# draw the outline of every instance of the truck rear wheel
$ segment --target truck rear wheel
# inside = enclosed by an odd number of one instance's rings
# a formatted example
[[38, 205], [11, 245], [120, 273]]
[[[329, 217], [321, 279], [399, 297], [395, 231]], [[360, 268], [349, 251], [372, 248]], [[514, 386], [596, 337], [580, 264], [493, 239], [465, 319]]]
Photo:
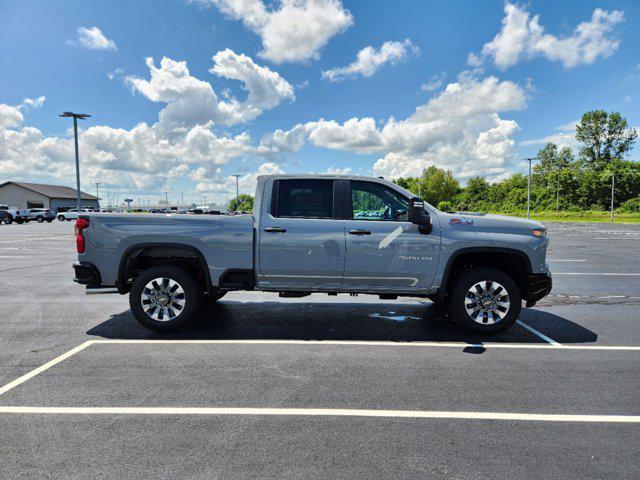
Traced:
[[198, 310], [200, 305], [200, 290], [194, 276], [187, 271], [179, 267], [170, 265], [154, 267], [147, 269], [134, 280], [129, 297], [131, 309], [138, 321], [144, 326], [155, 331], [176, 331], [191, 321]]
[[464, 273], [456, 279], [449, 296], [449, 310], [454, 321], [462, 327], [474, 332], [490, 334], [503, 332], [512, 326], [518, 318], [520, 313], [522, 300], [521, 293], [515, 281], [507, 274], [499, 270], [488, 267], [481, 267]]

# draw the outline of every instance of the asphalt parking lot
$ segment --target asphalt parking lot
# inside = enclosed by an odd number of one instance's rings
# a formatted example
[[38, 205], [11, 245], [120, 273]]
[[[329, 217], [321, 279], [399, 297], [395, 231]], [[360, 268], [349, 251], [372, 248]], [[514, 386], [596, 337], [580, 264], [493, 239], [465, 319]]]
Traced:
[[116, 295], [84, 295], [84, 288], [71, 282], [75, 247], [70, 222], [0, 226], [0, 479], [8, 478], [434, 478], [640, 478], [640, 225], [548, 224], [551, 237], [549, 260], [554, 276], [554, 292], [532, 309], [524, 309], [518, 325], [504, 334], [483, 338], [457, 329], [430, 302], [405, 299], [384, 302], [372, 297], [314, 295], [299, 299], [281, 299], [271, 294], [241, 292], [228, 295], [217, 304], [206, 308], [191, 329], [166, 336], [140, 328], [129, 311], [127, 297]]

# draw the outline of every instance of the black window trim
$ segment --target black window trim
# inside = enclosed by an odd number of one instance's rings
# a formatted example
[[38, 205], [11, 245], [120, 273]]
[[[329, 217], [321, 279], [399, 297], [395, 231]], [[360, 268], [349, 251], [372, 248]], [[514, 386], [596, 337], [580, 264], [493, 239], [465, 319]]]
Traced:
[[[340, 196], [341, 188], [339, 184], [340, 180], [316, 178], [293, 178], [289, 179], [278, 179], [274, 180], [272, 190], [270, 212], [271, 216], [275, 218], [294, 219], [328, 220], [332, 220], [341, 219], [340, 212], [344, 209], [343, 202], [340, 201]], [[287, 180], [294, 181], [298, 181], [302, 180], [327, 181], [332, 182], [332, 216], [330, 217], [293, 216], [279, 216], [277, 211], [279, 198], [280, 183]]]

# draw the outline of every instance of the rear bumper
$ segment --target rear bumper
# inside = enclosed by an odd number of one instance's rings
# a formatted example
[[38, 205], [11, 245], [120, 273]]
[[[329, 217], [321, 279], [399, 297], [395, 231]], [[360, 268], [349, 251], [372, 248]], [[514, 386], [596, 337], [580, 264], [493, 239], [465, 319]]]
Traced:
[[528, 276], [528, 291], [526, 299], [526, 306], [531, 307], [535, 305], [537, 301], [548, 295], [552, 288], [552, 277], [550, 273], [546, 273], [544, 274], [533, 274]]
[[81, 262], [79, 263], [74, 263], [73, 266], [75, 274], [74, 282], [92, 287], [96, 287], [101, 285], [101, 278], [100, 274], [98, 270], [93, 264], [86, 262]]

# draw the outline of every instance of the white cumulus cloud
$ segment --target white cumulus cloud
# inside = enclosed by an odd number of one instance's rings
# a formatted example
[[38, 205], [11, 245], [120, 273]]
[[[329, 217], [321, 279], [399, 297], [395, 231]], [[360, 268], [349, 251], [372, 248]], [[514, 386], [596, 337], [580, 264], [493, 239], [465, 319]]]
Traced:
[[240, 101], [230, 94], [221, 99], [210, 84], [191, 75], [186, 62], [163, 57], [158, 68], [152, 58], [147, 58], [146, 63], [150, 71], [150, 80], [131, 76], [124, 78], [132, 89], [154, 102], [166, 103], [167, 105], [160, 113], [160, 122], [168, 129], [181, 128], [211, 122], [229, 125], [249, 121], [260, 115], [264, 110], [273, 108], [286, 99], [294, 100], [293, 87], [276, 72], [258, 65], [249, 56], [237, 54], [231, 50], [227, 49], [213, 56], [214, 65], [209, 72], [221, 77], [241, 81], [248, 94], [246, 101]]
[[410, 57], [419, 54], [420, 50], [417, 46], [413, 45], [409, 38], [401, 42], [397, 41], [386, 41], [377, 51], [373, 46], [368, 46], [362, 49], [358, 52], [354, 61], [345, 67], [339, 67], [324, 71], [322, 73], [323, 78], [333, 81], [338, 81], [346, 78], [359, 76], [370, 77], [379, 69], [386, 64], [393, 65], [406, 60]]
[[0, 104], [0, 128], [6, 128], [13, 127], [19, 125], [24, 121], [24, 117], [20, 111], [19, 107], [12, 106], [5, 104]]
[[[456, 175], [465, 178], [480, 174], [495, 178], [509, 171], [514, 160], [514, 141], [511, 137], [519, 130], [516, 121], [501, 118], [500, 113], [524, 108], [526, 104], [525, 89], [512, 81], [501, 81], [493, 76], [481, 78], [468, 73], [460, 74], [457, 81], [447, 85], [445, 89], [417, 108], [413, 114], [404, 120], [389, 119], [381, 124], [369, 117], [353, 118], [341, 123], [334, 120], [320, 120], [297, 125], [287, 132], [278, 131], [273, 135], [289, 146], [301, 144], [300, 134], [315, 146], [361, 154], [379, 154], [380, 158], [373, 165], [374, 174], [392, 178], [410, 175], [419, 175], [425, 167], [433, 165], [452, 170]], [[290, 135], [296, 138], [297, 142], [284, 142]], [[268, 143], [263, 137], [262, 144]]]
[[24, 107], [33, 109], [37, 109], [43, 106], [46, 100], [46, 96], [38, 96], [40, 97], [30, 98], [24, 98], [21, 106]]
[[202, 4], [213, 4], [226, 15], [233, 19], [242, 21], [245, 26], [260, 36], [263, 48], [259, 56], [275, 63], [296, 62], [319, 58], [319, 52], [332, 37], [349, 27], [354, 22], [350, 12], [344, 8], [340, 0], [281, 0], [277, 6], [267, 7], [262, 0], [193, 0]]
[[504, 69], [514, 65], [520, 61], [533, 58], [537, 56], [543, 56], [552, 61], [559, 61], [567, 68], [583, 64], [591, 64], [600, 57], [607, 58], [617, 50], [619, 42], [612, 34], [614, 27], [624, 21], [624, 12], [619, 10], [607, 11], [596, 7], [590, 20], [581, 22], [570, 35], [558, 36], [547, 33], [539, 21], [539, 15], [532, 16], [524, 7], [507, 2], [504, 7], [505, 15], [502, 22], [502, 29], [491, 41], [485, 44], [479, 54], [470, 53], [468, 63], [477, 67], [490, 58], [498, 68]]
[[74, 40], [69, 40], [68, 43], [94, 50], [109, 50], [113, 51], [117, 50], [117, 44], [112, 40], [107, 38], [101, 30], [101, 29], [96, 26], [88, 28], [83, 27], [77, 28], [77, 38]]

